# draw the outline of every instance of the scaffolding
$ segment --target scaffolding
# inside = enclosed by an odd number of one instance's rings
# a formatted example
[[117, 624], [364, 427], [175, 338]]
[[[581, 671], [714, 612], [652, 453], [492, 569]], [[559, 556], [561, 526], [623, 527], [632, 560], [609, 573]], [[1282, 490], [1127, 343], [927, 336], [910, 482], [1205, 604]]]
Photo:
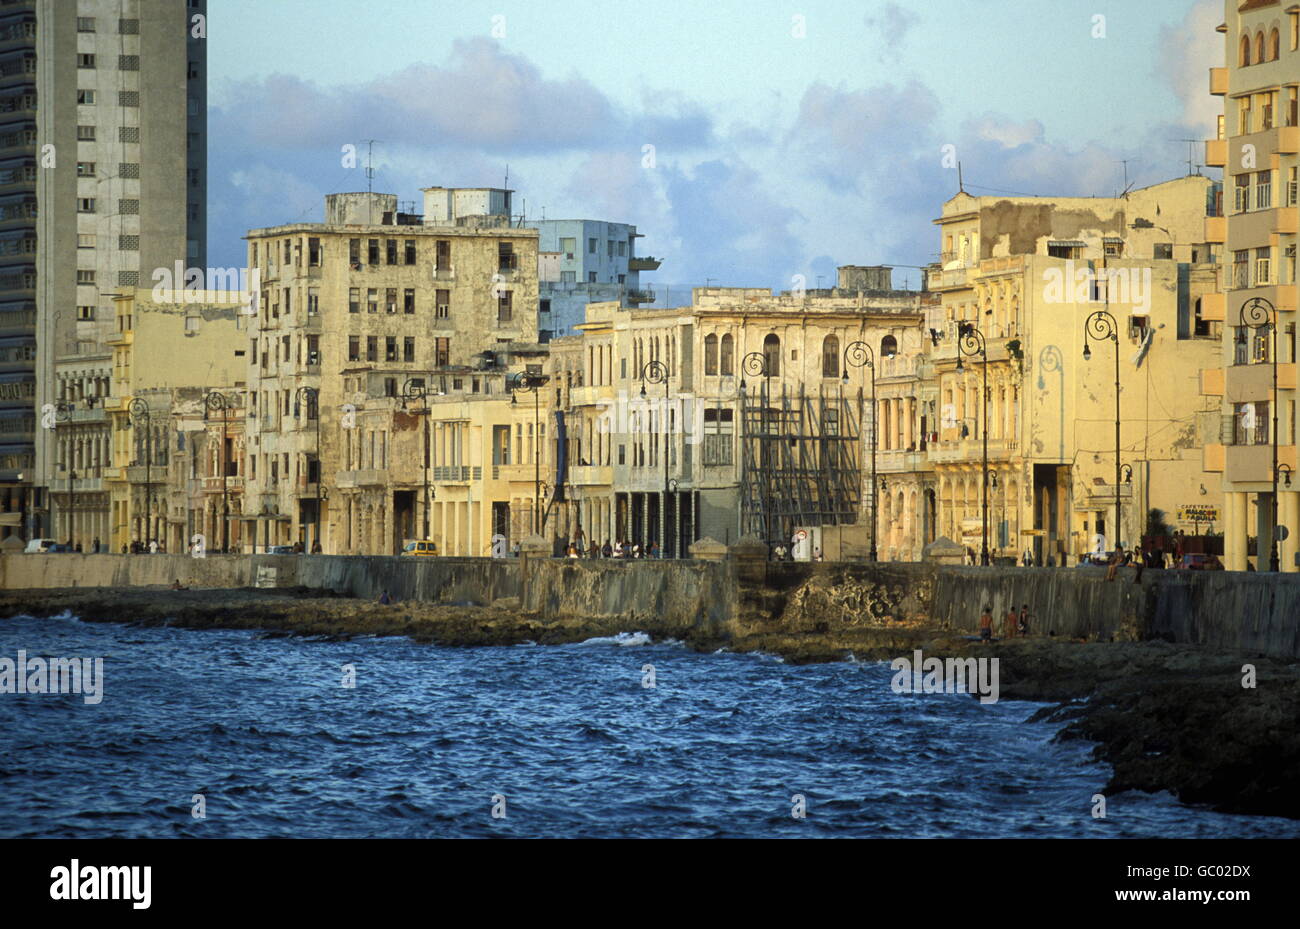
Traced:
[[772, 545], [789, 542], [796, 528], [857, 524], [863, 497], [862, 473], [859, 463], [863, 401], [861, 391], [849, 398], [838, 387], [831, 396], [821, 387], [815, 396], [806, 395], [801, 384], [796, 396], [782, 382], [778, 396], [770, 384], [771, 378], [762, 378], [755, 390], [742, 395], [742, 483], [740, 517], [741, 535], [755, 535]]

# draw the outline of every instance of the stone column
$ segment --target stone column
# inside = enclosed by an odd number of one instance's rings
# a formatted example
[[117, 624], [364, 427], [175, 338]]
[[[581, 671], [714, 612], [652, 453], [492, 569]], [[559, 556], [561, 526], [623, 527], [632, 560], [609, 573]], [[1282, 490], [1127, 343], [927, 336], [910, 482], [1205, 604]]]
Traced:
[[1280, 567], [1282, 572], [1293, 573], [1300, 571], [1295, 562], [1298, 539], [1297, 535], [1300, 531], [1300, 494], [1288, 491], [1280, 490], [1280, 524], [1288, 529], [1288, 537], [1279, 543]]
[[1226, 570], [1245, 571], [1247, 562], [1246, 550], [1247, 532], [1247, 494], [1240, 492], [1225, 493], [1224, 533], [1225, 537], [1225, 553], [1224, 562]]

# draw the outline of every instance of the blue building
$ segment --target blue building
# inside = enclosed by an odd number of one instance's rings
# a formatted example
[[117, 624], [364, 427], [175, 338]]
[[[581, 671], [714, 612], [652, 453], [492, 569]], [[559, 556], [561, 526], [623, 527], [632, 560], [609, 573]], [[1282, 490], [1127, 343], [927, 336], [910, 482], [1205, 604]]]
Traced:
[[639, 272], [657, 270], [661, 261], [635, 255], [635, 240], [640, 237], [634, 225], [588, 220], [541, 220], [531, 224], [539, 230], [539, 342], [575, 333], [574, 327], [585, 321], [585, 307], [589, 302], [616, 301], [628, 307], [654, 302], [654, 292], [641, 284]]

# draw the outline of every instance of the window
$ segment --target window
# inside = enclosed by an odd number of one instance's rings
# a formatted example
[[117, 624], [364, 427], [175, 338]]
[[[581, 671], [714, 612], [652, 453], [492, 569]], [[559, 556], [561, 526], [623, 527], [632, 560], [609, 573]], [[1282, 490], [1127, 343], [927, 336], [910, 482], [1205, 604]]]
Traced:
[[444, 319], [449, 317], [450, 299], [450, 290], [446, 289], [439, 289], [435, 291], [436, 297], [435, 301], [436, 307], [436, 318]]
[[1252, 133], [1251, 99], [1249, 95], [1241, 97], [1238, 101], [1239, 129], [1238, 134], [1246, 135]]
[[412, 363], [416, 361], [415, 346], [415, 338], [411, 336], [405, 336], [403, 343], [403, 362]]
[[308, 288], [307, 311], [308, 316], [315, 316], [319, 314], [319, 288]]
[[77, 306], [77, 311], [78, 319], [83, 320], [94, 320], [95, 316], [95, 307], [92, 305]]
[[124, 71], [140, 71], [140, 59], [138, 55], [119, 55], [118, 60], [118, 69]]
[[367, 312], [373, 314], [378, 312], [378, 290], [370, 287], [367, 291]]
[[119, 34], [126, 35], [139, 35], [139, 19], [119, 19]]
[[366, 360], [370, 362], [374, 362], [378, 361], [378, 337], [374, 336], [367, 336], [366, 341]]
[[780, 338], [774, 334], [770, 334], [765, 337], [763, 344], [763, 352], [765, 367], [765, 377], [779, 377], [781, 364]]
[[409, 266], [417, 264], [417, 246], [415, 240], [405, 240], [404, 245], [404, 263]]
[[717, 355], [718, 349], [718, 337], [714, 334], [710, 334], [705, 337], [704, 344], [704, 374], [708, 376], [717, 375], [718, 359]]
[[1300, 49], [1300, 11], [1289, 11], [1290, 29], [1290, 46], [1291, 50], [1295, 50]]
[[78, 17], [76, 21], [77, 31], [83, 33], [92, 33], [96, 31], [95, 18], [91, 17]]
[[619, 257], [625, 257], [627, 251], [628, 243], [623, 241], [617, 242], [617, 253]]
[[410, 315], [415, 314], [415, 305], [416, 299], [415, 294], [415, 290], [411, 288], [405, 288], [403, 298], [403, 308], [405, 314]]
[[77, 91], [77, 101], [79, 105], [93, 105], [95, 102], [95, 90], [89, 90], [81, 89]]
[[96, 270], [82, 269], [77, 270], [77, 285], [94, 285], [96, 281]]
[[308, 265], [311, 267], [319, 267], [322, 263], [322, 253], [320, 239], [316, 237], [312, 237], [308, 239]]
[[1250, 287], [1250, 281], [1249, 250], [1238, 250], [1234, 252], [1233, 273], [1233, 289], [1245, 289]]
[[539, 302], [539, 313], [548, 314], [551, 312], [551, 299], [541, 299]]
[[834, 334], [825, 336], [823, 341], [822, 362], [822, 377], [827, 378], [839, 378], [839, 340]]
[[508, 291], [504, 291], [499, 294], [497, 312], [497, 319], [498, 323], [507, 323], [511, 322], [513, 317], [512, 302], [512, 292]]
[[1250, 209], [1250, 174], [1242, 174], [1235, 177], [1235, 198], [1234, 203], [1236, 212], [1244, 212]]
[[368, 263], [372, 266], [380, 264], [380, 254], [379, 241], [376, 239], [370, 239], [368, 242]]
[[517, 269], [517, 257], [514, 252], [513, 247], [513, 243], [507, 242], [498, 243], [498, 270], [502, 272], [511, 271]]
[[1256, 248], [1254, 286], [1264, 286], [1271, 283], [1271, 247], [1266, 247]]
[[385, 305], [387, 314], [396, 314], [398, 305], [397, 300], [397, 288], [387, 288], [385, 291]]
[[1173, 247], [1172, 243], [1156, 243], [1153, 247], [1153, 257], [1157, 260], [1172, 260], [1173, 256]]
[[730, 409], [706, 408], [703, 412], [704, 439], [702, 452], [704, 466], [728, 466], [733, 464], [733, 450], [734, 412]]
[[588, 254], [597, 254], [597, 238], [592, 237], [588, 239]]
[[734, 376], [734, 341], [733, 337], [729, 332], [722, 336], [720, 348], [720, 374], [723, 376]]
[[396, 362], [398, 358], [397, 338], [390, 336], [385, 338], [385, 362]]
[[449, 365], [450, 339], [445, 337], [440, 337], [435, 339], [435, 350], [434, 367], [445, 367]]
[[77, 177], [96, 177], [96, 164], [92, 162], [77, 162]]
[[587, 279], [588, 283], [597, 283], [597, 271], [589, 271]]
[[394, 265], [398, 264], [398, 244], [396, 240], [388, 238], [385, 242], [385, 248], [387, 263], [389, 265]]
[[349, 336], [348, 341], [348, 360], [352, 362], [361, 361], [360, 336]]
[[96, 236], [93, 234], [78, 234], [78, 248], [85, 248], [92, 249], [96, 247]]
[[77, 128], [77, 137], [79, 141], [95, 141], [96, 135], [96, 127], [92, 125], [79, 125]]
[[349, 288], [349, 313], [360, 313], [360, 288]]
[[198, 62], [194, 61], [189, 61], [187, 65], [187, 78], [190, 80], [197, 80], [200, 76], [200, 66]]
[[95, 198], [78, 198], [77, 203], [77, 211], [81, 213], [92, 213], [96, 212], [96, 203]]
[[561, 271], [561, 283], [571, 284], [576, 283], [576, 272], [571, 270], [566, 271]]
[[1255, 209], [1270, 209], [1272, 205], [1271, 190], [1271, 171], [1260, 171], [1256, 176], [1256, 186]]
[[1239, 46], [1239, 66], [1244, 67], [1251, 65], [1251, 50], [1250, 37], [1247, 35], [1242, 35]]
[[80, 69], [95, 69], [95, 55], [82, 53], [77, 55], [77, 67]]
[[883, 337], [880, 346], [880, 358], [891, 358], [898, 353], [897, 339], [891, 334]]
[[1269, 60], [1274, 61], [1279, 59], [1280, 55], [1280, 32], [1275, 26], [1270, 32], [1269, 37]]
[[360, 270], [361, 266], [360, 257], [360, 239], [349, 239], [349, 265], [352, 270]]
[[435, 270], [449, 273], [452, 269], [451, 260], [451, 242], [448, 240], [438, 240], [436, 243], [436, 251]]

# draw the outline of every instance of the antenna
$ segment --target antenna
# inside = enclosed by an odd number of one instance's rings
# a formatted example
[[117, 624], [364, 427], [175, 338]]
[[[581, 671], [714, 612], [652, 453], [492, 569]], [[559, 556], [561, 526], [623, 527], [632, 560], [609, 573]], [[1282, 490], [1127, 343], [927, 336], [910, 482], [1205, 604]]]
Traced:
[[1188, 166], [1188, 176], [1196, 175], [1200, 176], [1200, 171], [1192, 168], [1200, 169], [1201, 165], [1195, 163], [1195, 145], [1203, 141], [1195, 139], [1176, 139], [1171, 141], [1185, 143], [1188, 145], [1188, 157], [1186, 162]]
[[369, 139], [361, 141], [368, 145], [367, 163], [365, 169], [365, 174], [367, 181], [367, 214], [368, 224], [373, 224], [372, 206], [373, 202], [373, 181], [375, 174], [373, 166], [373, 146], [382, 140]]
[[959, 187], [959, 193], [964, 193], [964, 184], [962, 170], [962, 164], [959, 160], [957, 164]]
[[1123, 173], [1124, 185], [1120, 197], [1126, 197], [1131, 187], [1128, 177], [1127, 169], [1128, 159], [1123, 159], [1118, 162], [1123, 166]]

